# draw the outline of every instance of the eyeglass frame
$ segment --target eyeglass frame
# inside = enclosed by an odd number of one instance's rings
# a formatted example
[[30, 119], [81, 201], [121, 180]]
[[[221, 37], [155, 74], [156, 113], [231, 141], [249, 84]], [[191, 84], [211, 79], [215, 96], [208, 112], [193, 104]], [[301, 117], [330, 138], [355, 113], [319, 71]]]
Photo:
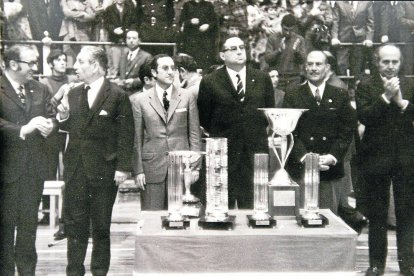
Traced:
[[38, 61], [33, 61], [29, 62], [21, 60], [17, 60], [17, 59], [13, 61], [20, 63], [24, 63], [26, 64], [31, 68], [35, 67], [33, 66], [38, 66]]
[[246, 45], [244, 44], [237, 46], [232, 46], [228, 48], [223, 49], [222, 52], [230, 51], [233, 52], [237, 51], [237, 49], [242, 50], [240, 51], [246, 50]]

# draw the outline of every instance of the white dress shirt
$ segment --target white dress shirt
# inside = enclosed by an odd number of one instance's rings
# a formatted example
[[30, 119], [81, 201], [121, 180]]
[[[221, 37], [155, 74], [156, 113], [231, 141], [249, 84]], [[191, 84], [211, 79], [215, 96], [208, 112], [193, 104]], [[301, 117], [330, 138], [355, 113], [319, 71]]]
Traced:
[[227, 67], [226, 68], [226, 69], [235, 88], [237, 91], [237, 84], [238, 80], [236, 76], [238, 73], [240, 77], [242, 82], [243, 86], [244, 93], [246, 93], [246, 67], [244, 67], [238, 72], [235, 71]]
[[88, 85], [84, 85], [86, 86], [84, 87], [89, 86], [90, 88], [87, 95], [88, 97], [88, 103], [89, 107], [92, 107], [93, 103], [95, 102], [97, 95], [99, 92], [104, 82], [104, 77], [102, 76], [93, 82]]
[[157, 83], [155, 86], [155, 87], [157, 95], [160, 101], [162, 106], [164, 106], [163, 101], [163, 97], [164, 91], [167, 91], [167, 100], [170, 101], [171, 101], [172, 88], [173, 86], [171, 85], [165, 90], [161, 88]]
[[138, 46], [138, 48], [132, 51], [129, 51], [127, 58], [128, 58], [128, 61], [132, 61], [137, 55], [139, 51], [140, 48]]
[[322, 100], [326, 84], [325, 80], [319, 87], [318, 85], [318, 87], [314, 85], [308, 81], [309, 88], [310, 88], [312, 93], [315, 98], [316, 94], [316, 89], [320, 90], [319, 91], [319, 93]]

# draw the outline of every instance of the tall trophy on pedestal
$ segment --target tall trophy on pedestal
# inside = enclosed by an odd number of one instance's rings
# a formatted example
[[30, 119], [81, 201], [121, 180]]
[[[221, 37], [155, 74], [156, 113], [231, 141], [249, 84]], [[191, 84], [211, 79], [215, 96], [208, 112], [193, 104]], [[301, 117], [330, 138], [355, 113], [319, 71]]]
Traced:
[[300, 217], [299, 221], [302, 226], [307, 227], [322, 227], [328, 224], [328, 219], [324, 216], [319, 213], [319, 186], [320, 182], [319, 163], [319, 154], [313, 153], [308, 153], [305, 158], [305, 176], [304, 180], [305, 186], [305, 198], [304, 213]]
[[269, 172], [268, 168], [269, 164], [269, 154], [259, 154], [254, 155], [254, 215], [247, 215], [249, 227], [272, 227], [276, 225], [276, 220], [268, 214], [268, 194]]
[[168, 174], [167, 184], [168, 202], [168, 216], [161, 216], [163, 229], [169, 229], [173, 228], [177, 229], [184, 229], [189, 226], [189, 220], [182, 214], [183, 202], [183, 186], [184, 180], [183, 165], [183, 154], [181, 154], [181, 151], [170, 151], [168, 157], [169, 161]]
[[[299, 218], [299, 185], [292, 180], [285, 169], [285, 165], [294, 144], [294, 138], [292, 133], [295, 128], [300, 117], [307, 109], [273, 108], [259, 108], [259, 110], [263, 110], [268, 120], [270, 129], [272, 130], [272, 134], [269, 138], [269, 145], [275, 154], [280, 165], [280, 169], [276, 171], [269, 183], [269, 214], [272, 216], [287, 217], [292, 217]], [[279, 135], [279, 137], [274, 136]]]
[[206, 138], [206, 207], [205, 216], [200, 218], [198, 225], [204, 229], [215, 228], [223, 228], [232, 229], [234, 226], [235, 216], [228, 216], [228, 167], [227, 138]]

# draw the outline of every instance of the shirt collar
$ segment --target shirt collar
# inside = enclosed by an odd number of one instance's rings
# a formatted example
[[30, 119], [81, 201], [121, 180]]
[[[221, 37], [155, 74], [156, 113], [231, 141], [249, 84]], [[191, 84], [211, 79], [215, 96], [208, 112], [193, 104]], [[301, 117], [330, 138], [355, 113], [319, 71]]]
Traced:
[[132, 51], [131, 52], [130, 50], [128, 55], [131, 55], [131, 60], [133, 60], [136, 56], [138, 53], [140, 48], [138, 46], [138, 48]]
[[16, 93], [18, 93], [20, 86], [24, 86], [23, 87], [25, 86], [22, 84], [20, 84], [11, 78], [11, 77], [8, 73], [6, 69], [5, 71], [5, 75], [11, 84], [13, 88], [14, 88]]
[[226, 69], [228, 73], [232, 79], [236, 78], [236, 75], [239, 74], [243, 82], [244, 78], [245, 80], [246, 74], [246, 68], [245, 66], [238, 72], [226, 66]]
[[165, 91], [167, 91], [167, 98], [170, 102], [171, 98], [171, 97], [173, 85], [171, 85], [166, 89], [165, 90], [163, 89], [156, 83], [155, 86], [155, 88], [157, 95], [161, 102], [162, 104], [162, 100], [164, 92]]
[[322, 82], [322, 84], [318, 86], [313, 85], [313, 84], [308, 81], [309, 88], [310, 88], [313, 95], [315, 96], [315, 92], [317, 88], [319, 91], [319, 93], [322, 99], [324, 91], [325, 90], [326, 82], [327, 81]]
[[[99, 90], [102, 86], [104, 81], [104, 77], [103, 76], [99, 78], [88, 85], [89, 86], [91, 90], [95, 91], [99, 91]], [[85, 86], [87, 86], [86, 84]]]

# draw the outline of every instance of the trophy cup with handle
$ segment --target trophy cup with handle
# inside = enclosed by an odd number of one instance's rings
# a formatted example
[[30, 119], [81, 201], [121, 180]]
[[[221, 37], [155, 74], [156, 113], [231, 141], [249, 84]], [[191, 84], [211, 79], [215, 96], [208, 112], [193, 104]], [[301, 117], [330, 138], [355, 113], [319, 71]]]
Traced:
[[193, 183], [193, 170], [190, 166], [200, 159], [201, 155], [199, 152], [191, 151], [179, 151], [178, 153], [182, 155], [184, 182], [184, 189], [185, 191], [183, 197], [183, 202], [182, 215], [190, 217], [199, 217], [201, 206], [200, 199], [199, 199], [191, 193], [191, 186]]
[[299, 214], [299, 185], [292, 180], [285, 169], [285, 165], [294, 144], [294, 138], [292, 133], [296, 127], [298, 121], [300, 117], [307, 109], [277, 108], [259, 108], [259, 110], [263, 110], [267, 118], [272, 134], [269, 138], [269, 146], [273, 151], [280, 165], [280, 167], [269, 182], [269, 213], [271, 216], [288, 217], [294, 216], [298, 220]]

